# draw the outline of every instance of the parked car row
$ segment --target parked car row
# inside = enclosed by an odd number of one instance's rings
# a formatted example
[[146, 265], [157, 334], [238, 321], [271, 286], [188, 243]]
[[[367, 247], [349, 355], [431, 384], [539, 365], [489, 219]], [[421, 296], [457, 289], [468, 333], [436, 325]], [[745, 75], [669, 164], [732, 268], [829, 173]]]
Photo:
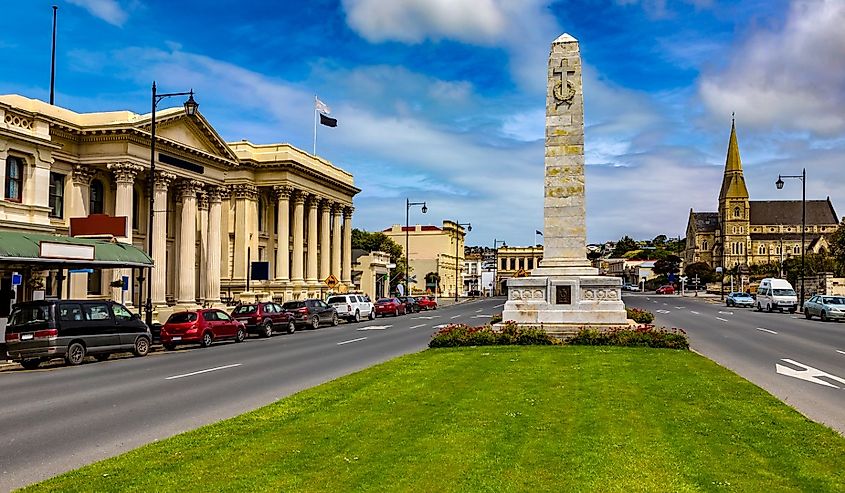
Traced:
[[381, 298], [376, 301], [375, 306], [375, 316], [385, 316], [390, 315], [395, 316], [404, 315], [408, 313], [417, 313], [423, 310], [433, 310], [437, 309], [437, 302], [434, 296], [422, 296], [418, 298], [412, 297], [403, 297]]

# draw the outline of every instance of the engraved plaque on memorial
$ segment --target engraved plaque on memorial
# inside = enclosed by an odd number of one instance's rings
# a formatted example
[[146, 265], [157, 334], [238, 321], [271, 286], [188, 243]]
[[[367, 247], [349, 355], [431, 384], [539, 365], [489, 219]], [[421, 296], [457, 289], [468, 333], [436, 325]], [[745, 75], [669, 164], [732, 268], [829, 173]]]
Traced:
[[556, 304], [561, 305], [567, 305], [571, 304], [571, 285], [557, 285], [556, 288]]

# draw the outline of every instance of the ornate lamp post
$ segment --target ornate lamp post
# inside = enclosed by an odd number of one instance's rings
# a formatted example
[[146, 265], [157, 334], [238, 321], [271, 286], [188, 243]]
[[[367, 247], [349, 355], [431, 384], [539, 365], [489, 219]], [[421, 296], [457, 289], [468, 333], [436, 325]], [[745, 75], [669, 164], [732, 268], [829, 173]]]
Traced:
[[405, 238], [406, 242], [405, 249], [405, 257], [406, 262], [405, 269], [405, 295], [410, 297], [409, 278], [409, 211], [412, 205], [413, 206], [421, 205], [421, 210], [423, 214], [427, 213], [427, 209], [426, 202], [412, 202], [406, 197], [406, 215]]
[[467, 227], [467, 232], [471, 232], [472, 228], [471, 223], [460, 223], [459, 221], [455, 221], [456, 227], [456, 246], [455, 267], [456, 283], [455, 302], [458, 303], [460, 281], [459, 272], [460, 267], [459, 264], [459, 228], [465, 226]]
[[[186, 115], [190, 117], [195, 115], [199, 104], [193, 99], [193, 91], [172, 93], [157, 93], [157, 89], [155, 80], [152, 85], [151, 112], [151, 141], [150, 168], [148, 182], [149, 204], [149, 212], [147, 233], [148, 251], [149, 256], [152, 258], [153, 254], [153, 229], [155, 198], [155, 160], [156, 138], [156, 109], [159, 102], [164, 99], [169, 97], [189, 95], [189, 97], [184, 104], [184, 108]], [[147, 295], [145, 305], [145, 320], [148, 326], [152, 327], [152, 274], [148, 274]]]
[[783, 189], [784, 185], [783, 177], [784, 178], [800, 179], [802, 183], [802, 219], [801, 242], [801, 291], [799, 299], [799, 305], [798, 309], [801, 310], [804, 302], [805, 282], [806, 273], [805, 270], [805, 251], [806, 243], [805, 239], [806, 231], [806, 168], [802, 168], [802, 175], [779, 175], [778, 179], [775, 183], [778, 190]]

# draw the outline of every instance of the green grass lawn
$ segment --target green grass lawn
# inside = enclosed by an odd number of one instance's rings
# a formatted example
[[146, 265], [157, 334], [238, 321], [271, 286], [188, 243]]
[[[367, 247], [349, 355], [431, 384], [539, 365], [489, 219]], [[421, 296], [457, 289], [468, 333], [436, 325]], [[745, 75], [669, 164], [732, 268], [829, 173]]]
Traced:
[[300, 393], [259, 410], [156, 443], [30, 487], [26, 491], [292, 491], [545, 492], [570, 491], [622, 492], [747, 491], [845, 491], [845, 439], [829, 429], [814, 423], [755, 386], [706, 359], [688, 351], [572, 346], [568, 347], [490, 347], [434, 350], [403, 357]]

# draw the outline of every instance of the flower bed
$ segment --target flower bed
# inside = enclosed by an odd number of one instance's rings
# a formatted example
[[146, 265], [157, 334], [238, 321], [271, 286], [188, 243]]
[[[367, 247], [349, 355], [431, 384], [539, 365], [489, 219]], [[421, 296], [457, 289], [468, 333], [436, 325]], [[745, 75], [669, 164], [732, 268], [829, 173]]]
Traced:
[[632, 329], [620, 329], [600, 330], [583, 328], [575, 335], [566, 340], [566, 344], [577, 345], [612, 346], [644, 347], [678, 349], [689, 349], [689, 344], [685, 332], [681, 329], [656, 328], [652, 325], [644, 324]]
[[637, 324], [651, 324], [654, 320], [654, 315], [649, 311], [637, 308], [626, 308], [627, 318], [634, 320]]
[[507, 345], [548, 345], [559, 344], [560, 342], [541, 328], [527, 327], [519, 327], [513, 322], [506, 322], [501, 331], [495, 331], [490, 325], [480, 326], [471, 326], [464, 324], [451, 324], [437, 331], [428, 345], [432, 348], [468, 346]]

